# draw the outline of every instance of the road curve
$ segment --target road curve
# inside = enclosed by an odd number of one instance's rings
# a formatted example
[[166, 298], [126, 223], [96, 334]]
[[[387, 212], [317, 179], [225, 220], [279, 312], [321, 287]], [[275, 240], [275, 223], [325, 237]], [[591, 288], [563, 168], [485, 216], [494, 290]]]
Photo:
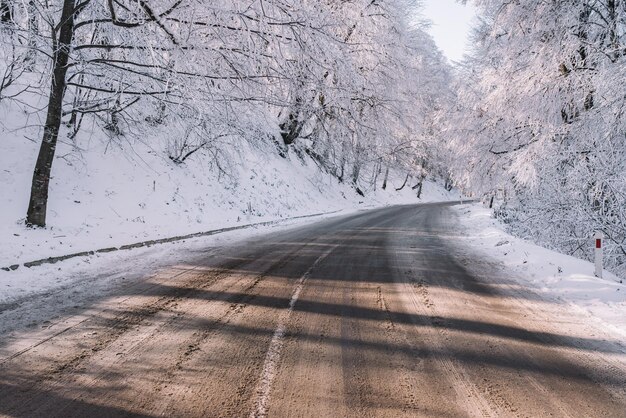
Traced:
[[400, 417], [405, 416], [626, 417], [626, 357], [623, 347], [558, 301], [546, 301], [516, 283], [487, 261], [459, 255], [453, 238], [461, 233], [448, 203], [387, 207], [332, 219], [271, 234], [235, 245], [185, 255], [185, 260], [139, 280], [114, 287], [64, 313], [46, 305], [50, 296], [35, 296], [0, 312], [0, 321], [7, 325], [27, 312], [45, 311], [48, 316], [0, 336], [0, 415], [11, 417], [162, 417]]

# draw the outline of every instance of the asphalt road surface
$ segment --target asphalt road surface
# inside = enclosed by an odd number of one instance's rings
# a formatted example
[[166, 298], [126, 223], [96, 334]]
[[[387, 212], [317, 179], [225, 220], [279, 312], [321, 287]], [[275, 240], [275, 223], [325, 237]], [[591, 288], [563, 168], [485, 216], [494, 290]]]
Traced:
[[[513, 281], [488, 261], [460, 255], [453, 238], [461, 233], [448, 203], [414, 206], [399, 206], [363, 212], [285, 230], [222, 248], [211, 248], [184, 256], [184, 260], [143, 278], [120, 284], [81, 300], [82, 290], [63, 289], [66, 294], [75, 293], [74, 309], [56, 309], [53, 294], [33, 296], [0, 310], [0, 322], [5, 334], [0, 335], [0, 415], [12, 417], [157, 417], [400, 417], [405, 416], [626, 417], [626, 358], [624, 348], [582, 316], [556, 301], [546, 301]], [[13, 326], [26, 314], [40, 318], [23, 326]]]

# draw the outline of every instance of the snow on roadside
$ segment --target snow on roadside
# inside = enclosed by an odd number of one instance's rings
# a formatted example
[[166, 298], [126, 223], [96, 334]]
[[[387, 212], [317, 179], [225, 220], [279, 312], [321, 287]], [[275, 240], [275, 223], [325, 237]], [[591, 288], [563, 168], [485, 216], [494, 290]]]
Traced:
[[[78, 152], [68, 143], [60, 144], [53, 168], [47, 229], [26, 229], [24, 222], [32, 171], [39, 146], [5, 124], [0, 124], [0, 196], [0, 268], [46, 258], [229, 227], [334, 211], [342, 213], [389, 204], [426, 202], [459, 199], [458, 193], [447, 192], [432, 180], [425, 181], [421, 199], [417, 197], [409, 185], [399, 192], [394, 189], [402, 184], [405, 174], [390, 175], [388, 189], [367, 192], [366, 197], [359, 196], [353, 188], [324, 172], [306, 155], [300, 157], [291, 152], [288, 159], [264, 150], [241, 147], [233, 157], [229, 175], [218, 180], [217, 175], [202, 159], [192, 159], [181, 165], [174, 164], [159, 150], [142, 143], [111, 145], [95, 139]], [[15, 271], [0, 271], [0, 309], [15, 300], [31, 294], [57, 290], [97, 276], [104, 282], [114, 282], [140, 276], [184, 257], [190, 251], [198, 251], [254, 236], [269, 229], [316, 221], [318, 217], [283, 223], [269, 227], [250, 228], [218, 235], [151, 247], [76, 258], [31, 268], [21, 266]], [[13, 119], [4, 114], [0, 105], [0, 118], [8, 123]]]
[[82, 288], [81, 281], [87, 282], [87, 286], [103, 288], [124, 282], [129, 283], [144, 276], [152, 274], [160, 268], [177, 263], [183, 263], [189, 258], [201, 253], [209, 255], [216, 250], [247, 239], [252, 239], [266, 233], [277, 231], [338, 215], [334, 214], [286, 221], [279, 224], [255, 227], [170, 243], [121, 251], [74, 258], [53, 264], [46, 264], [30, 268], [22, 267], [12, 272], [0, 271], [0, 313], [3, 306], [9, 306], [14, 302], [30, 295], [60, 290], [64, 288]]
[[0, 103], [0, 251], [0, 268], [44, 258], [124, 245], [142, 241], [303, 215], [391, 203], [401, 203], [451, 199], [451, 195], [430, 181], [425, 184], [423, 198], [418, 200], [409, 184], [399, 193], [393, 188], [402, 184], [405, 173], [391, 173], [387, 190], [368, 191], [366, 197], [359, 196], [349, 184], [343, 183], [324, 171], [307, 155], [290, 152], [287, 159], [280, 157], [276, 149], [257, 149], [244, 142], [232, 145], [219, 170], [199, 154], [181, 164], [175, 164], [167, 158], [167, 132], [147, 132], [143, 141], [126, 138], [106, 138], [99, 128], [93, 127], [90, 133], [86, 127], [79, 147], [63, 137], [59, 144], [52, 171], [48, 209], [47, 229], [27, 229], [24, 224], [33, 170], [38, 150], [40, 133], [37, 128], [19, 129], [25, 124], [24, 115]]
[[477, 203], [452, 207], [464, 228], [464, 236], [457, 238], [486, 257], [495, 260], [514, 273], [513, 278], [521, 284], [532, 286], [538, 294], [549, 300], [558, 300], [569, 304], [572, 308], [581, 310], [600, 320], [604, 326], [626, 337], [626, 285], [616, 276], [605, 270], [601, 279], [594, 276], [594, 267], [592, 263], [547, 249], [511, 235], [504, 231], [504, 225], [494, 218], [491, 211]]
[[[53, 264], [45, 264], [31, 268], [21, 267], [14, 271], [0, 271], [0, 313], [3, 306], [9, 306], [15, 301], [33, 294], [70, 288], [81, 287], [80, 281], [86, 281], [88, 287], [94, 279], [98, 282], [97, 286], [105, 288], [110, 285], [129, 282], [154, 272], [162, 267], [183, 262], [191, 255], [199, 253], [209, 254], [216, 249], [265, 234], [330, 218], [356, 212], [369, 208], [401, 203], [416, 203], [418, 199], [408, 194], [391, 193], [389, 200], [379, 200], [369, 199], [366, 205], [357, 205], [351, 208], [346, 208], [338, 212], [308, 218], [288, 219], [272, 225], [258, 226], [175, 242], [108, 253], [97, 254], [69, 259]], [[458, 193], [445, 191], [440, 185], [430, 181], [425, 183], [421, 202], [430, 202], [459, 199]]]

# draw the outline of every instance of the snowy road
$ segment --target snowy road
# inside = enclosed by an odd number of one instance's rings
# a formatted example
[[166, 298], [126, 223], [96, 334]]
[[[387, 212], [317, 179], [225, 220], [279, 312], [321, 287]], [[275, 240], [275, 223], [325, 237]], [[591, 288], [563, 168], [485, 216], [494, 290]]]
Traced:
[[[461, 258], [455, 247], [456, 221], [446, 203], [385, 208], [332, 219], [271, 234], [232, 246], [213, 248], [182, 256], [180, 263], [160, 270], [154, 275], [114, 285], [70, 308], [51, 306], [49, 293], [1, 307], [0, 316], [0, 416], [57, 416], [188, 416], [192, 417], [317, 416], [321, 417], [478, 416], [570, 416], [575, 417], [626, 416], [626, 355], [623, 347], [561, 304], [545, 300], [516, 283], [486, 260]], [[41, 319], [12, 329], [26, 313]], [[83, 284], [77, 283], [74, 291], [80, 299]]]

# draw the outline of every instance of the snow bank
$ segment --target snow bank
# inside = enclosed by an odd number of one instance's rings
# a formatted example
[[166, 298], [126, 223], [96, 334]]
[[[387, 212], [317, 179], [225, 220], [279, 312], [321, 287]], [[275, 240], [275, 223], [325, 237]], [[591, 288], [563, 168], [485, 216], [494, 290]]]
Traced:
[[495, 260], [513, 273], [513, 278], [521, 284], [530, 285], [539, 294], [548, 299], [569, 303], [572, 308], [582, 310], [601, 320], [606, 326], [626, 337], [626, 287], [618, 277], [604, 270], [603, 279], [594, 277], [594, 265], [589, 262], [540, 247], [532, 243], [515, 237], [505, 232], [501, 223], [492, 216], [491, 211], [478, 204], [457, 206], [453, 209], [457, 212], [459, 222], [464, 226], [464, 235], [458, 238], [462, 244], [466, 244], [484, 256]]

